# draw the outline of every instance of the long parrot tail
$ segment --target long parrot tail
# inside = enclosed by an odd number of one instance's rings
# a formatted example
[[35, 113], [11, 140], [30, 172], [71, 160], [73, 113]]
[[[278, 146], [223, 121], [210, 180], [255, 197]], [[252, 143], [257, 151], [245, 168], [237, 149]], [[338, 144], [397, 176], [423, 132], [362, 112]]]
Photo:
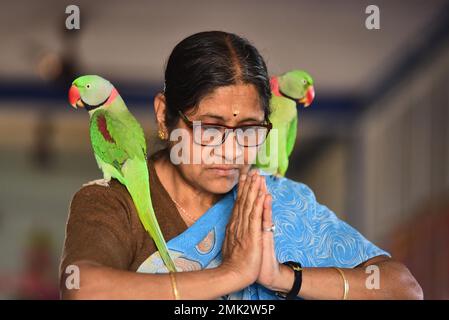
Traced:
[[141, 159], [128, 159], [122, 169], [122, 171], [126, 181], [126, 186], [132, 198], [137, 210], [140, 219], [146, 231], [148, 232], [155, 243], [161, 257], [166, 266], [170, 272], [175, 272], [177, 271], [174, 263], [169, 254], [168, 248], [160, 228], [154, 211], [150, 194], [149, 175], [146, 161]]

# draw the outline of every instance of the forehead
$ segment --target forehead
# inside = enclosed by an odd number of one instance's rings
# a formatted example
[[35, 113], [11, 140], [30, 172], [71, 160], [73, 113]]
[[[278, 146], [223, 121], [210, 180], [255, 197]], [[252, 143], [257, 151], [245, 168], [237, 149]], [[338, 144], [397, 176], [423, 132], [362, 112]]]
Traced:
[[[256, 117], [262, 120], [264, 116], [264, 113], [258, 93], [254, 85], [250, 84], [239, 84], [237, 85], [233, 85], [216, 88], [213, 92], [203, 98], [200, 102], [197, 110], [195, 113], [200, 116], [204, 114], [212, 114], [219, 115], [226, 119], [238, 118], [242, 119], [248, 117]], [[232, 116], [236, 110], [238, 114], [237, 117]]]

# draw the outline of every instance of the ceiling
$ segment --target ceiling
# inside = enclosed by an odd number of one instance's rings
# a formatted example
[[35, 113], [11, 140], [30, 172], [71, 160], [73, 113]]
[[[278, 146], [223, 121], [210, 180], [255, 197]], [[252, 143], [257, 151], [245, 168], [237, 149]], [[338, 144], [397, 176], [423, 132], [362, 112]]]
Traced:
[[[289, 1], [285, 0], [273, 1], [264, 0], [254, 1], [206, 1], [200, 0], [178, 1], [161, 1], [94, 1], [77, 1], [81, 11], [81, 29], [78, 33], [77, 52], [78, 65], [83, 72], [103, 74], [126, 81], [158, 84], [162, 82], [164, 64], [172, 48], [183, 38], [198, 31], [217, 29], [238, 33], [252, 41], [266, 59], [270, 73], [275, 74], [294, 68], [303, 68], [310, 71], [321, 91], [331, 95], [356, 95], [363, 94], [379, 81], [385, 73], [401, 59], [403, 54], [429, 32], [436, 15], [446, 2], [442, 0], [420, 0], [396, 1], [377, 0], [373, 2], [380, 7], [380, 30], [366, 30], [365, 25], [365, 7], [374, 1], [355, 0], [323, 1]], [[64, 31], [65, 8], [72, 1], [28, 1], [19, 0], [2, 4], [0, 15], [0, 36], [2, 43], [0, 71], [0, 79], [38, 79], [36, 65], [42, 55], [49, 52], [59, 53], [64, 50]]]

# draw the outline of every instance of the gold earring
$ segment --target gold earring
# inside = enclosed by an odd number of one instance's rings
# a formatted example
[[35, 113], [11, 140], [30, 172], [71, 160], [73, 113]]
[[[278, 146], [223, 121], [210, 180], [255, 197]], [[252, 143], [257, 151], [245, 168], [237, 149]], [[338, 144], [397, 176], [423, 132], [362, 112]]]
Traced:
[[166, 140], [166, 135], [164, 131], [160, 129], [158, 132], [158, 135], [161, 140]]

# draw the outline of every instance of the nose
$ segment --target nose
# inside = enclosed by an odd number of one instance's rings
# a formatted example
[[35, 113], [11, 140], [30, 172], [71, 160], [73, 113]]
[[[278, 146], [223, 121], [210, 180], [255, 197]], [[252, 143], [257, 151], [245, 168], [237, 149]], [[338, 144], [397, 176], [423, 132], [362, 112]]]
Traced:
[[236, 135], [234, 131], [233, 131], [226, 135], [225, 140], [221, 146], [216, 147], [215, 152], [216, 156], [221, 156], [226, 163], [231, 164], [237, 164], [241, 163], [237, 160], [241, 160], [244, 153], [244, 148], [237, 143], [236, 139]]

